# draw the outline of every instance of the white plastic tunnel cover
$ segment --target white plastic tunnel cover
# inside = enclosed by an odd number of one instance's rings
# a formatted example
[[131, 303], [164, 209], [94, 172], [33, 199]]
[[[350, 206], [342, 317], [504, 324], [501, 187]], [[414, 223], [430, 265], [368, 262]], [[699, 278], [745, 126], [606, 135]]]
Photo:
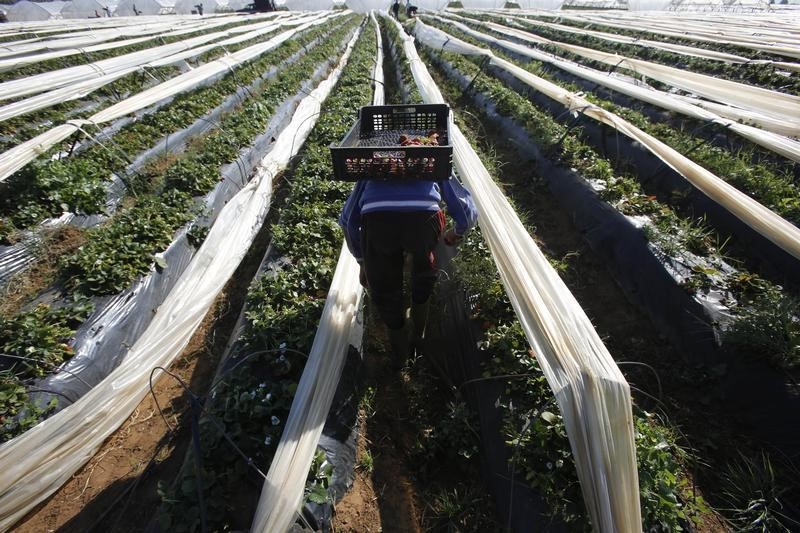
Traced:
[[164, 15], [174, 13], [175, 0], [121, 0], [114, 14], [116, 16], [158, 15]]
[[113, 10], [107, 1], [93, 0], [70, 0], [72, 1], [61, 10], [61, 14], [63, 18], [87, 19], [92, 18], [108, 17]]
[[61, 18], [61, 11], [68, 3], [63, 1], [43, 2], [31, 2], [27, 0], [23, 0], [9, 7], [7, 14], [8, 20], [13, 22], [34, 21], [44, 21]]

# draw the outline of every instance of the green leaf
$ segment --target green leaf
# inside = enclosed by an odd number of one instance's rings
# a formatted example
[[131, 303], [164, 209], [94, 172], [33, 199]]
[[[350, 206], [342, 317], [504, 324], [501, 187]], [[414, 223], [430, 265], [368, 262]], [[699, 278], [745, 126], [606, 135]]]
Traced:
[[327, 502], [328, 496], [327, 490], [320, 485], [314, 485], [310, 491], [309, 490], [308, 499], [310, 501], [319, 504], [324, 504]]

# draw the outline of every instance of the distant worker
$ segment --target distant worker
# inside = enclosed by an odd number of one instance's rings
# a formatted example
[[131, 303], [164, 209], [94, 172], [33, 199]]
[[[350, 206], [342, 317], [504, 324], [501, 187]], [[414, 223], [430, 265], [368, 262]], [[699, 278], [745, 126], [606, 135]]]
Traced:
[[203, 4], [201, 3], [194, 6], [196, 9], [198, 14], [201, 16], [203, 15]]
[[106, 15], [106, 17], [111, 17], [111, 11], [109, 7], [107, 6], [105, 6], [102, 8]]
[[400, 0], [395, 0], [391, 7], [392, 12], [395, 19], [399, 20], [398, 15], [400, 6], [399, 1]]

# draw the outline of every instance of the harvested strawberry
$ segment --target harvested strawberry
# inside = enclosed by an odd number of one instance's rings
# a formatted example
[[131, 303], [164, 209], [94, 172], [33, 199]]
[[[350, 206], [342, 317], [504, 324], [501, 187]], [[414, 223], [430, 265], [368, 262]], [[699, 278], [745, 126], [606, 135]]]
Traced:
[[433, 130], [428, 136], [422, 137], [416, 137], [410, 138], [406, 135], [400, 135], [399, 140], [400, 146], [439, 146], [439, 134]]

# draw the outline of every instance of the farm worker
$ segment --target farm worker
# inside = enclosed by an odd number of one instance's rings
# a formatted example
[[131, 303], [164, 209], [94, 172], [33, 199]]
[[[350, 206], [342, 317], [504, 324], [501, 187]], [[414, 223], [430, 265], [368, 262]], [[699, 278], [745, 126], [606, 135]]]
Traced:
[[415, 344], [423, 339], [428, 312], [429, 302], [438, 274], [434, 254], [434, 250], [445, 228], [445, 217], [439, 204], [443, 199], [456, 226], [444, 233], [444, 242], [452, 247], [461, 241], [465, 233], [476, 224], [477, 212], [470, 194], [452, 174], [446, 181], [405, 181], [361, 180], [357, 182], [342, 211], [339, 221], [344, 230], [347, 246], [360, 265], [360, 277], [362, 285], [368, 288], [379, 315], [388, 327], [391, 345], [399, 364], [403, 364], [409, 352], [409, 332], [406, 327], [403, 293], [404, 251], [411, 256], [411, 315]]
[[400, 0], [395, 0], [391, 7], [393, 14], [395, 19], [398, 19], [398, 14], [400, 6], [399, 1]]

